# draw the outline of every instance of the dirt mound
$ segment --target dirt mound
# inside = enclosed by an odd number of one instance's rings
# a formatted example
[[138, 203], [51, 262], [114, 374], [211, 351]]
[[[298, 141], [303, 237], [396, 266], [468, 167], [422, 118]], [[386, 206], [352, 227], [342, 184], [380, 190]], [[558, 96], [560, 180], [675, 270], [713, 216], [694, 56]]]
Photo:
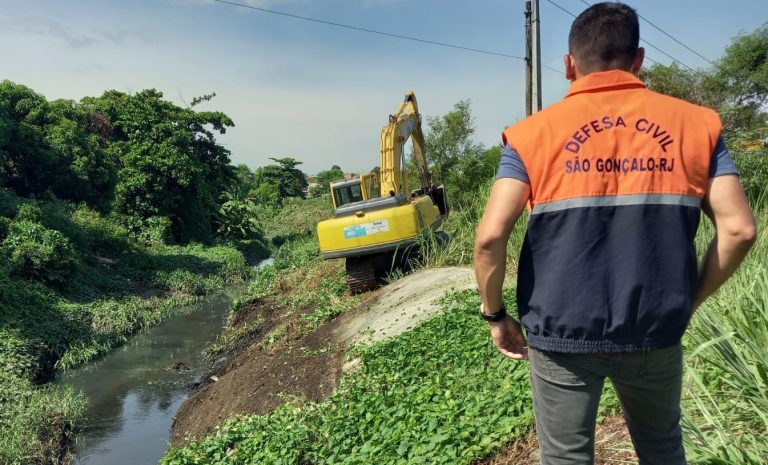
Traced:
[[[260, 321], [259, 329], [232, 351], [220, 357], [215, 374], [206, 378], [181, 407], [174, 422], [171, 441], [173, 445], [180, 445], [188, 439], [203, 436], [226, 419], [240, 413], [261, 414], [271, 411], [283, 402], [283, 394], [313, 401], [323, 400], [334, 391], [341, 376], [345, 350], [351, 344], [368, 341], [373, 342], [400, 334], [441, 310], [433, 301], [453, 290], [467, 289], [474, 287], [474, 275], [469, 268], [442, 268], [419, 271], [372, 293], [356, 308], [308, 333], [298, 335], [292, 322], [297, 320], [302, 312], [290, 315], [291, 321], [284, 321], [285, 317], [267, 300], [260, 301], [240, 310], [236, 325], [244, 325], [254, 321]], [[268, 348], [262, 343], [265, 336], [282, 325], [286, 326], [282, 340]]]
[[473, 271], [468, 268], [451, 267], [425, 270], [406, 277], [379, 291], [378, 299], [372, 304], [363, 305], [354, 311], [344, 314], [335, 321], [330, 333], [334, 340], [347, 345], [362, 342], [376, 342], [394, 336], [410, 329], [440, 311], [441, 307], [435, 301], [449, 292], [475, 288], [475, 279]]

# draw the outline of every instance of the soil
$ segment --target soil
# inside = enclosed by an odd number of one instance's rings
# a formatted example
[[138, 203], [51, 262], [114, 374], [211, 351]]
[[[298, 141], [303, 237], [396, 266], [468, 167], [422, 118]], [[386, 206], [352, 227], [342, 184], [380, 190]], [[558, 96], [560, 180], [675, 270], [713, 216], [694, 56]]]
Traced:
[[[420, 271], [369, 294], [357, 307], [309, 332], [300, 324], [301, 314], [312, 312], [311, 307], [292, 314], [289, 320], [270, 299], [258, 301], [240, 310], [231, 325], [236, 327], [258, 321], [258, 328], [227, 353], [219, 354], [212, 370], [202, 383], [196, 386], [177, 414], [172, 430], [171, 445], [178, 446], [192, 439], [204, 436], [225, 420], [238, 414], [263, 414], [271, 411], [281, 404], [286, 396], [315, 402], [323, 400], [333, 393], [342, 374], [346, 349], [352, 344], [377, 341], [394, 336], [414, 327], [417, 323], [439, 312], [441, 307], [432, 302], [450, 291], [472, 288], [474, 283], [472, 270], [465, 268], [440, 268]], [[264, 343], [264, 337], [279, 326], [283, 329], [281, 340], [270, 346]]]
[[[615, 415], [607, 418], [598, 425], [596, 430], [595, 451], [595, 465], [637, 464], [638, 461], [633, 449], [623, 415]], [[476, 462], [471, 465], [539, 465], [540, 461], [538, 450], [538, 443], [534, 430], [526, 435], [502, 448], [500, 452], [493, 456]]]

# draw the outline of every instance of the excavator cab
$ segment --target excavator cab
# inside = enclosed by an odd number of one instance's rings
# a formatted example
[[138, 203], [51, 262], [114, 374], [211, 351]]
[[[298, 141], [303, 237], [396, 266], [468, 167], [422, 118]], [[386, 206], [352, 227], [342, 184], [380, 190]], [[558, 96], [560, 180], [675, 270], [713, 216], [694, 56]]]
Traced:
[[330, 188], [332, 195], [333, 204], [335, 209], [348, 204], [362, 201], [364, 200], [363, 191], [360, 180], [358, 179], [352, 179], [333, 183], [331, 183]]
[[341, 181], [329, 184], [332, 195], [334, 210], [348, 204], [365, 201], [380, 196], [379, 191], [379, 182], [377, 173], [372, 172], [358, 176], [360, 178]]

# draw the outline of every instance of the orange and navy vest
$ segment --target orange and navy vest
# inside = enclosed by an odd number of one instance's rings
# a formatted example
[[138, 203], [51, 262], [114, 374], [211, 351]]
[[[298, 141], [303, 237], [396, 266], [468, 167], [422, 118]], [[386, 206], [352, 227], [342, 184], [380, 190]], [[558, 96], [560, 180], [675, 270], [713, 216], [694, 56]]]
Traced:
[[711, 158], [722, 129], [718, 115], [711, 110], [650, 91], [631, 73], [616, 70], [591, 74], [574, 81], [565, 99], [503, 131], [503, 141], [518, 153], [527, 171], [531, 189], [528, 230], [520, 256], [517, 297], [521, 320], [527, 331], [529, 345], [537, 349], [564, 352], [619, 352], [649, 350], [673, 345], [681, 339], [692, 313], [692, 302], [697, 285], [697, 258], [693, 241], [700, 221], [700, 205], [708, 187]]

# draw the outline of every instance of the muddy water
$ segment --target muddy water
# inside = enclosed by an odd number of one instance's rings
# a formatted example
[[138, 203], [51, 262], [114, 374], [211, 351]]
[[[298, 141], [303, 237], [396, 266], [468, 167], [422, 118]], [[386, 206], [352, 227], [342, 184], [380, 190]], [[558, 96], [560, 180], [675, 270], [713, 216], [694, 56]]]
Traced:
[[234, 288], [223, 294], [208, 299], [194, 306], [191, 311], [169, 319], [130, 340], [127, 344], [94, 363], [63, 374], [57, 382], [83, 391], [90, 401], [83, 432], [79, 436], [75, 449], [75, 465], [145, 465], [156, 464], [167, 449], [173, 417], [187, 396], [189, 384], [198, 381], [202, 375], [201, 362], [203, 351], [213, 341], [223, 328], [232, 300], [242, 289]]

